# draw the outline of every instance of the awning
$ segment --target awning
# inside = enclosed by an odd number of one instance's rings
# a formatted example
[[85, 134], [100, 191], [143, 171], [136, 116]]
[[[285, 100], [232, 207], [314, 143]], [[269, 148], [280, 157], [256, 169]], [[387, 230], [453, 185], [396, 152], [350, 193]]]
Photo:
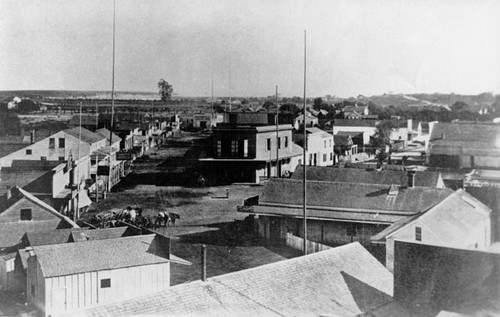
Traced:
[[83, 191], [80, 191], [78, 201], [78, 208], [83, 208], [89, 206], [92, 202], [88, 196], [86, 191], [85, 190], [81, 190]]

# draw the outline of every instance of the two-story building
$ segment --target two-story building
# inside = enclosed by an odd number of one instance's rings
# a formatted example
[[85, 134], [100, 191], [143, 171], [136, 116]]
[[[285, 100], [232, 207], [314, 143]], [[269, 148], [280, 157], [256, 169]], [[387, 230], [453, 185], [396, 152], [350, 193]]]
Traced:
[[318, 125], [319, 121], [319, 119], [315, 116], [309, 112], [306, 111], [306, 116], [304, 120], [304, 114], [301, 114], [296, 117], [293, 122], [293, 125], [296, 130], [298, 130], [305, 125], [307, 127], [314, 127]]
[[293, 171], [301, 158], [302, 149], [292, 142], [292, 125], [279, 125], [277, 129], [276, 125], [253, 126], [243, 126], [227, 125], [213, 128], [212, 144], [208, 150], [209, 158], [199, 159], [203, 163], [205, 174], [209, 177], [214, 177], [222, 181], [258, 183], [261, 178], [280, 177], [287, 171]]
[[334, 164], [334, 136], [327, 132], [315, 127], [306, 129], [306, 145], [304, 144], [303, 135], [302, 133], [293, 133], [294, 142], [302, 147], [306, 146], [306, 160], [305, 164], [312, 166], [330, 166]]

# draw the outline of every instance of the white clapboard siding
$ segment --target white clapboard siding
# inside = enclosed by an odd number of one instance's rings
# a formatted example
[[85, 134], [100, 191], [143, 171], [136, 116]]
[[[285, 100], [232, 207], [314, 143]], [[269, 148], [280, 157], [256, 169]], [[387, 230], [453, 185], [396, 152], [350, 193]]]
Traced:
[[[157, 292], [166, 289], [170, 287], [170, 263], [163, 263], [99, 271], [89, 272], [71, 275], [45, 278], [45, 315], [47, 316], [53, 313], [57, 313], [74, 311], [94, 306], [132, 298], [149, 293]], [[108, 288], [101, 288], [101, 279], [111, 279], [111, 286]], [[63, 297], [67, 298], [54, 298], [54, 296]]]

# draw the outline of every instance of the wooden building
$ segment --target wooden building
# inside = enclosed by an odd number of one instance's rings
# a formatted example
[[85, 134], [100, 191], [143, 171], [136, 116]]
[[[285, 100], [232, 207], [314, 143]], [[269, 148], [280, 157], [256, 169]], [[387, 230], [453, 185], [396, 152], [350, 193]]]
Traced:
[[163, 236], [152, 234], [111, 239], [95, 240], [78, 243], [71, 243], [35, 246], [31, 247], [27, 271], [27, 294], [28, 304], [34, 306], [46, 316], [68, 312], [72, 312], [90, 307], [132, 298], [164, 290], [170, 287], [170, 262], [175, 261], [182, 263], [188, 263], [170, 254], [170, 240]]

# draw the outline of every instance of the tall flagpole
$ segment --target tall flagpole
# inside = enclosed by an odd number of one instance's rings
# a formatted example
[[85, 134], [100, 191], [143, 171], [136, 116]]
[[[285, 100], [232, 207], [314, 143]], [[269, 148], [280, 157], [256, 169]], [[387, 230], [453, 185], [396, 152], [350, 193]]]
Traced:
[[80, 152], [81, 144], [82, 124], [82, 102], [80, 102], [79, 113], [79, 129], [78, 148], [78, 152], [77, 161], [78, 159], [77, 168], [77, 197], [76, 208], [75, 212], [73, 216], [74, 220], [75, 221], [79, 219], [79, 213], [80, 193], [80, 183], [81, 179], [80, 174], [80, 167], [79, 169], [80, 163]]
[[303, 146], [304, 144], [303, 151], [303, 214], [304, 236], [303, 248], [304, 250], [304, 255], [307, 255], [307, 198], [306, 169], [307, 136], [306, 131], [306, 30], [304, 30], [304, 88], [303, 111]]
[[108, 191], [111, 191], [112, 165], [112, 161], [111, 157], [112, 153], [112, 139], [113, 135], [114, 117], [114, 104], [115, 76], [115, 36], [116, 14], [116, 0], [113, 0], [113, 24], [112, 57], [112, 80], [111, 103], [111, 113], [110, 134], [109, 142], [110, 142], [109, 154], [108, 189]]
[[279, 167], [279, 146], [280, 142], [279, 137], [279, 113], [278, 94], [278, 85], [276, 85], [276, 131], [276, 138], [277, 142], [276, 149], [276, 177], [280, 178]]

